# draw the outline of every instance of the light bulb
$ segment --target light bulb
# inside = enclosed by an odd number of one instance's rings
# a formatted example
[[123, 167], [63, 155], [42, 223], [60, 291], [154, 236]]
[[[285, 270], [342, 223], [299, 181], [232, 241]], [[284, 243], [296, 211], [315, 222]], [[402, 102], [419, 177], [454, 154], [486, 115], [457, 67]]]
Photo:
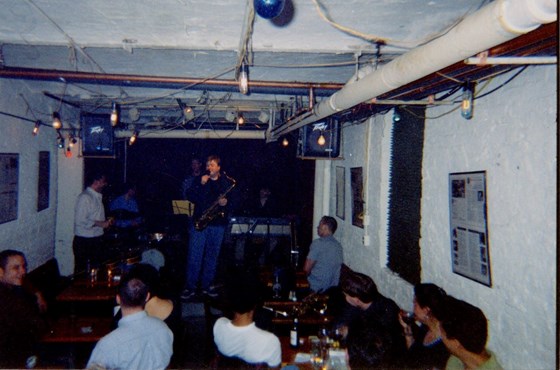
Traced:
[[401, 119], [400, 113], [395, 109], [393, 113], [393, 122], [399, 122]]
[[248, 67], [244, 62], [241, 66], [239, 76], [239, 89], [241, 94], [247, 95], [248, 93], [249, 86], [248, 85]]
[[241, 115], [238, 116], [238, 121], [236, 122], [240, 125], [243, 125], [245, 123], [244, 119], [245, 118]]
[[323, 146], [324, 144], [325, 146], [326, 140], [323, 134], [321, 132], [321, 134], [318, 139], [317, 141], [318, 145]]
[[286, 147], [289, 145], [289, 142], [287, 138], [284, 138], [282, 142], [282, 144], [285, 148]]
[[137, 131], [134, 131], [132, 135], [129, 140], [129, 145], [133, 145], [136, 142], [138, 133]]
[[40, 121], [36, 121], [35, 125], [32, 132], [33, 136], [36, 136], [39, 132], [40, 127], [41, 123]]
[[112, 104], [112, 109], [110, 119], [111, 124], [113, 127], [117, 125], [118, 123], [118, 108], [116, 103], [114, 101]]
[[461, 114], [465, 119], [469, 120], [472, 118], [473, 114], [473, 89], [472, 84], [468, 83], [466, 83], [463, 89], [462, 101], [461, 106]]
[[68, 158], [72, 158], [73, 154], [70, 147], [69, 146], [65, 152], [65, 156]]
[[62, 124], [59, 113], [54, 111], [52, 115], [53, 121], [52, 125], [55, 130], [58, 130], [62, 128]]

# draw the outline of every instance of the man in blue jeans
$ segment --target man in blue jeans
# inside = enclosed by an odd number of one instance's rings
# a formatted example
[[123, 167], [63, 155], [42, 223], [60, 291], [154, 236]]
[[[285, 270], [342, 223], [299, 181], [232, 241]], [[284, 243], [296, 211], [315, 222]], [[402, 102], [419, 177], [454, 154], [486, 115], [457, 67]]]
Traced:
[[[206, 164], [206, 172], [194, 179], [193, 183], [186, 193], [187, 199], [195, 204], [194, 217], [195, 223], [189, 226], [189, 246], [187, 254], [186, 279], [185, 287], [180, 298], [185, 301], [194, 297], [199, 287], [205, 296], [214, 297], [218, 294], [212, 286], [216, 271], [217, 263], [221, 246], [228, 220], [225, 216], [228, 199], [224, 196], [235, 184], [230, 182], [226, 176], [220, 173], [221, 166], [219, 157], [214, 155], [208, 157]], [[212, 213], [217, 216], [208, 221], [200, 219], [204, 212], [213, 207], [217, 209]]]

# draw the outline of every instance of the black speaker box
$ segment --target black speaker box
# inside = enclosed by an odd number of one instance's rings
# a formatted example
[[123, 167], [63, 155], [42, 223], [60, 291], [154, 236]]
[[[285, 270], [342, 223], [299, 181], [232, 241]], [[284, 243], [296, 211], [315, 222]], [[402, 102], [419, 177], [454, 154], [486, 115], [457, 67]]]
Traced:
[[81, 123], [82, 143], [82, 156], [114, 156], [114, 134], [109, 115], [102, 115], [82, 114], [80, 119]]
[[[297, 156], [301, 158], [336, 158], [340, 156], [340, 146], [341, 126], [337, 120], [333, 118], [327, 118], [327, 119], [315, 122], [302, 127], [299, 132], [299, 137], [297, 151]], [[318, 141], [322, 134], [325, 139], [325, 143], [321, 146]]]

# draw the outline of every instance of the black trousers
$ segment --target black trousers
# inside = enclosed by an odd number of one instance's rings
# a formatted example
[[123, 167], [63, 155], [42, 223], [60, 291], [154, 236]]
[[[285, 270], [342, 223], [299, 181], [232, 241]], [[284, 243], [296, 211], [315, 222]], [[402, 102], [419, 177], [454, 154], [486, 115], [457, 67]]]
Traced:
[[86, 237], [74, 236], [73, 242], [74, 262], [74, 275], [86, 273], [86, 269], [88, 261], [93, 266], [99, 267], [100, 264], [105, 261], [103, 238], [102, 236], [89, 238]]

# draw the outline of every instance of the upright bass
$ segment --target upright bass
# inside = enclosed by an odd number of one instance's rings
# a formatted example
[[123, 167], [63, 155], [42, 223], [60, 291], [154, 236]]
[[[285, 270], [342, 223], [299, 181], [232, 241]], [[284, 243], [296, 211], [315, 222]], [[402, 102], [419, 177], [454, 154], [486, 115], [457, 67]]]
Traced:
[[218, 217], [224, 217], [225, 215], [224, 210], [220, 207], [219, 203], [220, 199], [225, 197], [236, 185], [236, 180], [230, 177], [223, 173], [224, 176], [229, 180], [230, 184], [228, 188], [224, 192], [220, 194], [217, 198], [201, 215], [194, 223], [196, 230], [200, 231], [206, 228], [211, 221]]

